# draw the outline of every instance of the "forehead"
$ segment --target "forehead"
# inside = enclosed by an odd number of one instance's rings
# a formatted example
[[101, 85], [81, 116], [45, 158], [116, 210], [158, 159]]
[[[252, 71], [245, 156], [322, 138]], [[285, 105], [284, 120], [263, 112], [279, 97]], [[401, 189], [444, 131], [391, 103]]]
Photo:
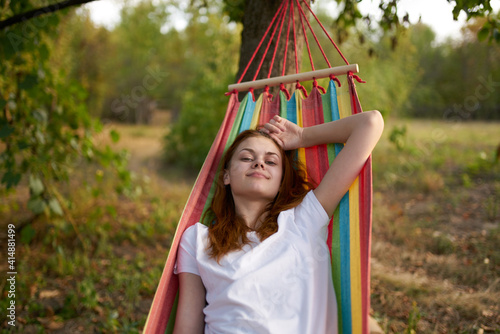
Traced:
[[271, 139], [261, 136], [256, 137], [250, 137], [241, 142], [236, 149], [235, 153], [239, 153], [243, 151], [251, 150], [257, 152], [263, 152], [271, 154], [273, 153], [281, 157], [280, 151], [275, 142]]

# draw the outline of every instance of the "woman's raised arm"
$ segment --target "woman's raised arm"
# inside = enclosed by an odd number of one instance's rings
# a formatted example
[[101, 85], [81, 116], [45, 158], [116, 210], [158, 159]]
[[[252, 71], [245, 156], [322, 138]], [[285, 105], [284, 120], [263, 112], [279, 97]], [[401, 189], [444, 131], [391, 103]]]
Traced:
[[327, 213], [331, 216], [341, 199], [355, 179], [381, 136], [385, 124], [381, 115], [377, 110], [357, 114], [335, 121], [305, 128], [301, 128], [285, 119], [276, 116], [264, 126], [266, 132], [287, 150], [302, 147], [310, 147], [315, 145], [333, 143], [345, 143], [344, 148], [335, 159], [319, 185], [314, 191], [316, 196]]

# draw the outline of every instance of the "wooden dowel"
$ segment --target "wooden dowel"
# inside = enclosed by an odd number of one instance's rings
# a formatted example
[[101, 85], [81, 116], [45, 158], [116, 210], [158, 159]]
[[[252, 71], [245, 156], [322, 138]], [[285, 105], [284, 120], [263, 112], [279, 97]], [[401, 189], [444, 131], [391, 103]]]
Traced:
[[271, 87], [280, 85], [281, 83], [286, 84], [305, 81], [309, 81], [315, 79], [319, 79], [328, 77], [332, 74], [336, 76], [346, 74], [350, 71], [354, 73], [358, 73], [359, 69], [357, 64], [351, 64], [331, 68], [283, 76], [266, 79], [262, 79], [254, 81], [250, 81], [237, 84], [232, 84], [228, 86], [228, 90], [231, 91], [235, 90], [239, 92], [249, 90], [250, 88], [257, 89], [267, 86]]

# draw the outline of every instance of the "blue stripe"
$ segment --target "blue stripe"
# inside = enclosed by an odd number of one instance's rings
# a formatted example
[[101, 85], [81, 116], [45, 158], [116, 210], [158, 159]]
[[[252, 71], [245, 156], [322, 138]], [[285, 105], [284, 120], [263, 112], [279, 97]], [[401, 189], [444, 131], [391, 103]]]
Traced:
[[296, 93], [294, 92], [291, 98], [287, 102], [287, 119], [295, 124], [297, 124], [297, 108], [295, 95]]
[[240, 125], [239, 132], [240, 133], [243, 131], [247, 130], [250, 128], [253, 115], [256, 104], [257, 103], [253, 100], [253, 96], [251, 92], [249, 92], [246, 96], [246, 104], [243, 116], [243, 118]]
[[349, 214], [349, 196], [347, 192], [343, 197], [340, 202], [339, 216], [340, 220], [339, 226], [341, 259], [341, 289], [342, 311], [342, 333], [347, 334], [352, 333], [351, 296], [350, 261], [350, 228], [349, 223], [350, 219]]

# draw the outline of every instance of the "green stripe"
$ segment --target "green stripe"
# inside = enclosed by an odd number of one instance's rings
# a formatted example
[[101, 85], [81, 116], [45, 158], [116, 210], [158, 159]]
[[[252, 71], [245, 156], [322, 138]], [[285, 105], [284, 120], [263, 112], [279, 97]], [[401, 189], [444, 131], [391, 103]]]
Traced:
[[[236, 137], [239, 132], [239, 130], [243, 117], [244, 112], [246, 107], [247, 101], [251, 96], [249, 92], [241, 102], [237, 112], [237, 114], [233, 124], [231, 128], [231, 131], [227, 141], [225, 144], [224, 153], [232, 143]], [[222, 167], [219, 162], [214, 179], [211, 186], [209, 194], [204, 206], [202, 217], [211, 205], [211, 201], [214, 195], [216, 187], [217, 177]], [[207, 225], [211, 223], [204, 221], [203, 224]]]

